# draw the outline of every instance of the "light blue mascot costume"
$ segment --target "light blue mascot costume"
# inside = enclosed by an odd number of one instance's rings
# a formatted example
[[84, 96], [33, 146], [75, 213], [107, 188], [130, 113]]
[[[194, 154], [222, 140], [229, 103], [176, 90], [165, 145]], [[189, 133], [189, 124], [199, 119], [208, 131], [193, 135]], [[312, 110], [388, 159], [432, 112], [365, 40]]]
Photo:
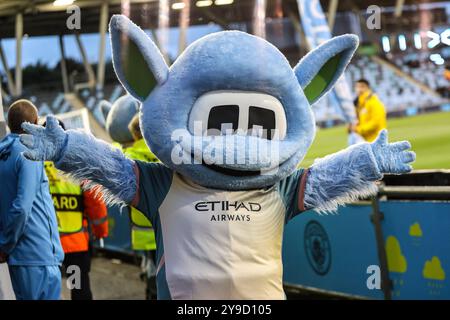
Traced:
[[169, 69], [155, 45], [140, 28], [123, 16], [113, 16], [110, 25], [115, 71], [120, 81], [130, 94], [141, 102], [141, 126], [147, 144], [164, 164], [145, 163], [128, 159], [105, 143], [87, 134], [71, 130], [64, 132], [50, 116], [46, 128], [25, 123], [24, 128], [29, 134], [22, 136], [22, 143], [28, 147], [25, 157], [36, 160], [53, 160], [58, 168], [77, 178], [102, 185], [110, 202], [131, 204], [148, 215], [155, 229], [157, 241], [157, 271], [158, 299], [283, 299], [281, 250], [283, 226], [300, 212], [310, 209], [328, 213], [342, 204], [376, 193], [376, 181], [382, 178], [384, 173], [408, 173], [415, 158], [408, 142], [387, 143], [387, 132], [383, 131], [374, 143], [361, 143], [316, 161], [309, 169], [296, 169], [315, 137], [315, 125], [311, 106], [329, 90], [344, 71], [358, 45], [357, 36], [345, 35], [332, 39], [308, 54], [293, 69], [275, 46], [260, 38], [239, 31], [228, 31], [211, 34], [191, 44]]
[[122, 96], [112, 103], [106, 100], [102, 100], [100, 103], [100, 108], [105, 120], [105, 128], [113, 141], [123, 145], [132, 144], [134, 140], [128, 128], [128, 126], [133, 117], [139, 112], [139, 102], [129, 94]]

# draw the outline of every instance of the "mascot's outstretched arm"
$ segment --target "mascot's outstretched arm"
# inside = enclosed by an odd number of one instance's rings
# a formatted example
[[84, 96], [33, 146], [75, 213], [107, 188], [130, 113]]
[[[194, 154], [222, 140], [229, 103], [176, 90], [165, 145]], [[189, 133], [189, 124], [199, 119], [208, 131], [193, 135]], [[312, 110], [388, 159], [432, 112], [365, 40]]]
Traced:
[[316, 161], [310, 169], [308, 178], [306, 183], [304, 204], [306, 208], [314, 208], [316, 211], [323, 212], [335, 211], [338, 206], [358, 199], [357, 198], [376, 194], [377, 190], [375, 181], [380, 180], [384, 173], [400, 174], [410, 172], [412, 168], [409, 163], [414, 161], [416, 156], [414, 152], [407, 150], [411, 148], [410, 142], [404, 141], [393, 143], [388, 143], [387, 131], [383, 130], [378, 137], [373, 143], [363, 143], [352, 146], [346, 149]]
[[111, 204], [118, 203], [130, 203], [136, 194], [136, 176], [134, 170], [134, 162], [125, 157], [121, 151], [94, 137], [81, 131], [71, 130], [64, 131], [53, 116], [48, 116], [46, 127], [25, 123], [21, 126], [28, 133], [21, 136], [21, 142], [29, 149], [23, 153], [26, 158], [37, 161], [54, 161], [56, 167], [65, 172], [77, 180], [89, 180], [93, 184], [98, 184], [104, 187], [104, 196], [106, 201]]

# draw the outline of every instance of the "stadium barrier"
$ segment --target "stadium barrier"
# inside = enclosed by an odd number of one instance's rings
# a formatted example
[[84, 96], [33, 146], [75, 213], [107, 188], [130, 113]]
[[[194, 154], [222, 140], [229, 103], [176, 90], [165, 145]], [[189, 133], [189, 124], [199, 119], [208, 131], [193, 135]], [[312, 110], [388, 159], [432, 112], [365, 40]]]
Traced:
[[307, 212], [292, 220], [286, 227], [283, 245], [284, 280], [287, 297], [310, 295], [326, 298], [370, 299], [450, 299], [450, 214], [450, 171], [432, 171], [428, 170], [402, 176], [387, 176], [380, 186], [378, 195], [370, 201], [362, 201], [339, 209], [337, 214], [321, 215], [311, 212]]

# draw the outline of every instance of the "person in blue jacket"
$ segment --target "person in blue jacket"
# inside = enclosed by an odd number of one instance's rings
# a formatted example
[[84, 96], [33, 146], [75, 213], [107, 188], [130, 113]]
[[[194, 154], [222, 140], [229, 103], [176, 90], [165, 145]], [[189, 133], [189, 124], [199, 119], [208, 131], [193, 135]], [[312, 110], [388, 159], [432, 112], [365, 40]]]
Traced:
[[28, 100], [19, 100], [10, 107], [8, 114], [8, 125], [11, 131], [0, 143], [0, 262], [7, 262], [9, 267], [13, 289], [17, 299], [22, 300], [49, 299], [59, 299], [61, 290], [61, 276], [59, 267], [63, 259], [63, 251], [60, 243], [56, 217], [43, 162], [36, 162], [28, 160], [21, 154], [27, 149], [19, 142], [19, 135], [23, 133], [21, 126], [23, 122], [37, 123], [38, 116], [36, 107]]

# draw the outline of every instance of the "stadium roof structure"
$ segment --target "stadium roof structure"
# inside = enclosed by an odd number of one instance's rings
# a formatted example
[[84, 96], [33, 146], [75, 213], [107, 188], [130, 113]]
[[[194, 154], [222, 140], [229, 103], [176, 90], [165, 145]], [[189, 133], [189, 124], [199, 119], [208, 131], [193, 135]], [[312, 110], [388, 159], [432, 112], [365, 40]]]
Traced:
[[[15, 37], [15, 20], [18, 13], [23, 15], [24, 32], [29, 36], [36, 36], [62, 34], [69, 34], [75, 32], [66, 28], [66, 21], [69, 15], [66, 11], [68, 5], [55, 5], [55, 0], [1, 0], [0, 5], [0, 38]], [[181, 0], [77, 0], [72, 3], [81, 8], [82, 16], [82, 28], [77, 32], [84, 33], [94, 33], [99, 32], [102, 5], [107, 4], [109, 16], [119, 13], [124, 13], [131, 17], [137, 24], [146, 28], [155, 29], [158, 25], [161, 3], [166, 3], [170, 8], [176, 3], [184, 2]], [[254, 10], [255, 0], [222, 0], [223, 5], [215, 5], [214, 1], [210, 1], [211, 5], [200, 7], [196, 6], [197, 0], [190, 0], [190, 25], [203, 24], [212, 22], [225, 27], [231, 22], [246, 22], [251, 21]], [[337, 0], [320, 0], [325, 11], [347, 11], [364, 10], [373, 3], [369, 1]], [[267, 10], [267, 17], [280, 17], [280, 6], [282, 15], [292, 11], [298, 18], [298, 12], [296, 0], [266, 0]], [[413, 5], [435, 2], [444, 2], [444, 0], [379, 0], [375, 3], [381, 7], [401, 8]], [[170, 9], [168, 22], [170, 26], [179, 26], [180, 10], [174, 10]]]

